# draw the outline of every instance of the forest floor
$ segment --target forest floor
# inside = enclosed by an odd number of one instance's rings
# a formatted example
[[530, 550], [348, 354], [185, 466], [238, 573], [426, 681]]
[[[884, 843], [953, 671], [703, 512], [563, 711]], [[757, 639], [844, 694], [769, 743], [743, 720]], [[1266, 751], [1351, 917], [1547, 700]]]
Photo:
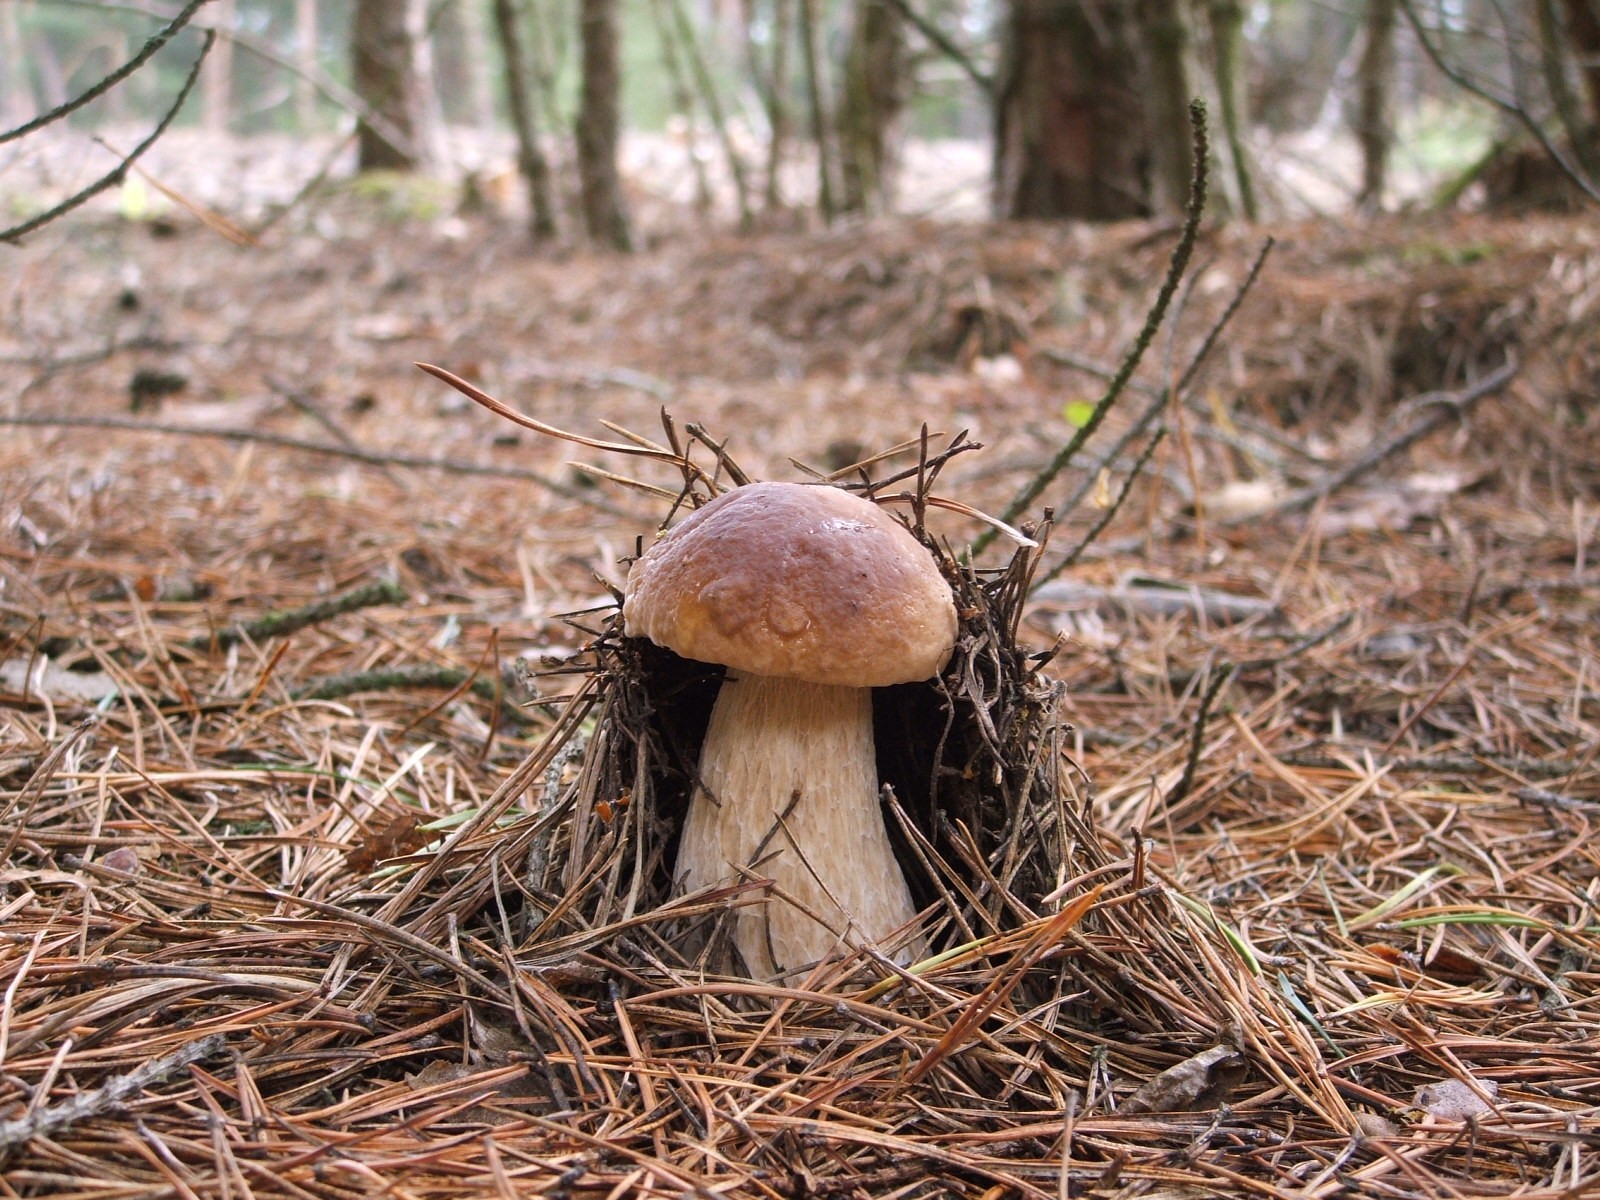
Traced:
[[[518, 228], [485, 216], [421, 217], [399, 186], [378, 195], [340, 188], [243, 246], [192, 220], [68, 219], [3, 252], [0, 420], [0, 453], [0, 1194], [62, 1197], [452, 1195], [1581, 1195], [1600, 1186], [1600, 473], [1600, 231], [1591, 219], [1462, 217], [1205, 229], [1173, 316], [1090, 449], [1034, 504], [1061, 508], [1016, 636], [1050, 662], [1075, 803], [1093, 819], [1106, 914], [1090, 911], [1075, 942], [1048, 922], [1093, 883], [1059, 863], [1064, 899], [1023, 896], [1008, 932], [894, 990], [887, 964], [855, 961], [771, 992], [694, 975], [650, 917], [518, 938], [545, 896], [495, 846], [535, 847], [587, 733], [560, 715], [584, 674], [542, 680], [532, 701], [505, 664], [577, 662], [615, 587], [670, 501], [573, 468], [574, 459], [677, 493], [675, 470], [514, 429], [411, 365], [432, 361], [552, 426], [615, 442], [604, 421], [661, 440], [663, 407], [765, 479], [836, 469], [929, 431], [936, 448], [962, 429], [985, 448], [951, 460], [937, 490], [993, 514], [1069, 440], [1144, 320], [1178, 231], [1152, 222], [1097, 230], [894, 221], [745, 237], [684, 228], [631, 257], [530, 249]], [[1143, 409], [1170, 430], [1095, 544], [1047, 579], [1120, 491], [1142, 442], [1099, 463]], [[1160, 400], [1239, 290], [1269, 231], [1277, 243], [1232, 324], [1174, 404]], [[285, 632], [260, 619], [366, 588], [359, 598]], [[934, 509], [931, 532], [961, 547], [983, 526]], [[1172, 981], [1144, 971], [1174, 944], [1195, 957]], [[1114, 993], [1152, 996], [1136, 1028]]]

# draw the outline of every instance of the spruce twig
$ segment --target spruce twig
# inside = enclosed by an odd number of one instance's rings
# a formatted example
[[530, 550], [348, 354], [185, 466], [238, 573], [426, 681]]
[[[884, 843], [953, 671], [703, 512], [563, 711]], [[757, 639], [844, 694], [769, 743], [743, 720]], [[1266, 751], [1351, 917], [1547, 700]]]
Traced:
[[[1197, 237], [1205, 206], [1209, 151], [1204, 101], [1195, 98], [1190, 107], [1195, 163], [1184, 224], [1160, 289], [1139, 334], [1106, 391], [1084, 424], [1050, 462], [1025, 486], [1000, 517], [1004, 522], [1015, 522], [1068, 465], [1095, 432], [1121, 396], [1165, 318], [1169, 306], [1186, 271]], [[977, 555], [990, 544], [996, 533], [987, 530], [976, 539], [971, 550]]]
[[377, 580], [343, 593], [293, 610], [268, 613], [256, 620], [188, 639], [184, 644], [191, 649], [227, 648], [247, 638], [254, 641], [283, 636], [343, 614], [378, 605], [403, 603], [407, 595], [399, 584], [391, 580]]

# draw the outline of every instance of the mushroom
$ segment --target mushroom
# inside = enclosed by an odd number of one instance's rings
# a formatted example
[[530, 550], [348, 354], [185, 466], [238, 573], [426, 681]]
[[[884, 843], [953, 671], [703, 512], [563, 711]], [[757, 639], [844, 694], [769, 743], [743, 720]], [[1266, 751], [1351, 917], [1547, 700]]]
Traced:
[[[958, 627], [952, 593], [931, 555], [905, 528], [870, 501], [830, 486], [764, 483], [741, 486], [712, 500], [661, 537], [630, 569], [623, 606], [625, 630], [691, 659], [728, 667], [710, 718], [675, 868], [685, 892], [755, 876], [769, 878], [794, 904], [775, 896], [736, 911], [732, 941], [752, 975], [767, 977], [794, 971], [847, 945], [876, 944], [914, 921], [916, 910], [883, 825], [875, 760], [871, 688], [931, 678], [952, 653]], [[917, 948], [909, 942], [900, 952], [904, 962]]]

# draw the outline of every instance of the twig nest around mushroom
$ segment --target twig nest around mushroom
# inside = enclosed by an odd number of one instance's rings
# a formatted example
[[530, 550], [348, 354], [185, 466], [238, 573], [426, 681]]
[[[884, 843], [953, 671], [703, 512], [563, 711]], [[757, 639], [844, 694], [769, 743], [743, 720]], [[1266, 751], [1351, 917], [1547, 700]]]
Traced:
[[913, 904], [884, 828], [878, 797], [870, 688], [927, 679], [942, 669], [954, 646], [958, 622], [950, 588], [928, 551], [903, 526], [871, 502], [833, 487], [769, 483], [742, 486], [713, 500], [663, 536], [631, 569], [623, 609], [625, 629], [688, 658], [729, 668], [711, 716], [674, 874], [685, 891], [747, 878], [771, 878], [774, 888], [764, 902], [738, 910], [732, 939], [751, 973], [762, 976], [789, 973], [843, 948], [875, 943], [905, 962], [919, 949]]

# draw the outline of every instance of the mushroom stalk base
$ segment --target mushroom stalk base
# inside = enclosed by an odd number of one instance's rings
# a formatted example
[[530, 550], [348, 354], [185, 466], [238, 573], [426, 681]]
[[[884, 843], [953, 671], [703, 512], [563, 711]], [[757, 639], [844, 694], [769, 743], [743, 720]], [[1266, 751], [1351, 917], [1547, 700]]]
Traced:
[[[676, 872], [685, 891], [752, 878], [771, 878], [775, 894], [735, 910], [733, 940], [752, 976], [769, 977], [794, 971], [846, 948], [881, 943], [915, 918], [916, 910], [890, 844], [880, 811], [872, 723], [871, 690], [745, 674], [725, 680], [712, 712], [698, 770], [707, 791], [695, 790], [681, 841]], [[907, 963], [921, 947], [914, 937], [890, 957]]]

